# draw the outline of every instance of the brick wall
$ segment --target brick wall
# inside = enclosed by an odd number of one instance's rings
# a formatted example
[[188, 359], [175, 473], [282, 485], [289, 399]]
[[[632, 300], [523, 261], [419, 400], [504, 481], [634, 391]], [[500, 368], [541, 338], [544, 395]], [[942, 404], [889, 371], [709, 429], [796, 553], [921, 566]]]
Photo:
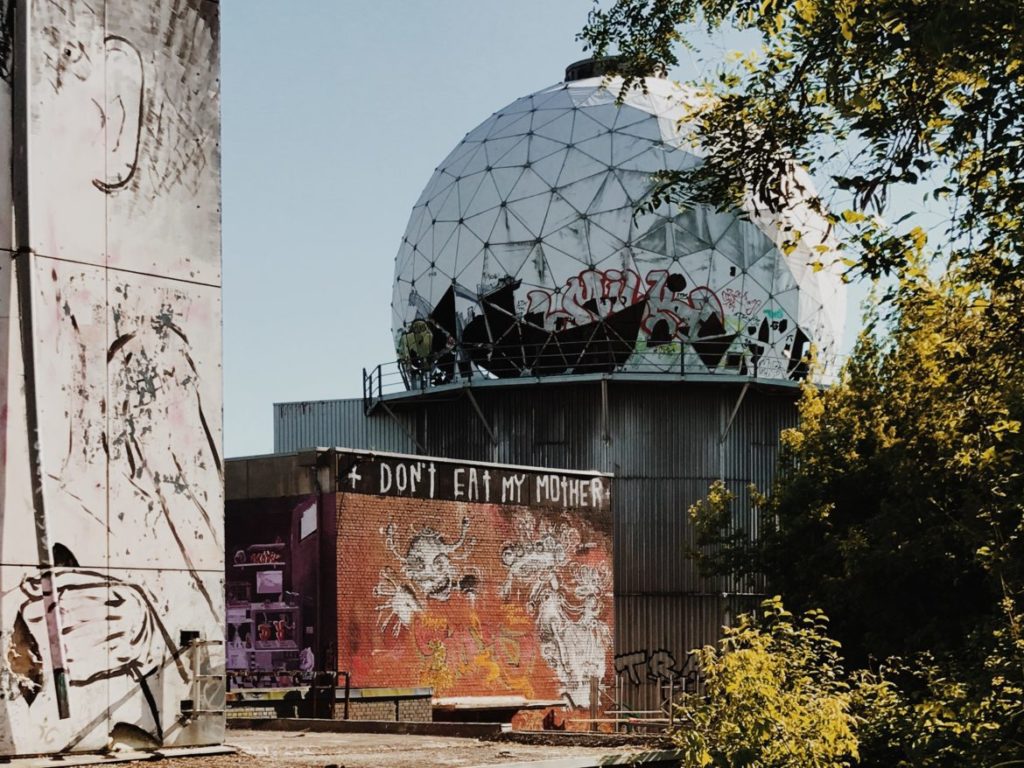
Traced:
[[262, 706], [242, 706], [240, 707], [228, 707], [225, 713], [227, 719], [257, 719], [261, 718], [272, 719], [277, 717], [277, 712], [275, 708], [271, 706], [266, 707]]
[[509, 505], [386, 497], [355, 493], [338, 493], [338, 665], [352, 672], [353, 685], [372, 687], [430, 686], [437, 697], [519, 695], [532, 699], [570, 698], [577, 707], [588, 706], [589, 679], [597, 676], [605, 687], [612, 684], [613, 593], [611, 579], [611, 531], [607, 515]]
[[[412, 722], [430, 722], [432, 718], [432, 709], [430, 697], [419, 697], [417, 698], [375, 699], [359, 701], [351, 701], [349, 707], [349, 720], [376, 720]], [[334, 719], [342, 719], [344, 715], [344, 703], [336, 703], [334, 710]]]

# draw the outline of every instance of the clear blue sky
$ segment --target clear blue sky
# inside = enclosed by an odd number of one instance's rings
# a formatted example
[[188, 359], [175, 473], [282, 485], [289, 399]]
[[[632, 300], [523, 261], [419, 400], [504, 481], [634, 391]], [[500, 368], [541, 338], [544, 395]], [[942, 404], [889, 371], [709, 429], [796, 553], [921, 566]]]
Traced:
[[[585, 56], [575, 36], [584, 23], [592, 0], [222, 0], [224, 343], [225, 452], [229, 456], [269, 452], [272, 448], [272, 402], [360, 396], [362, 369], [392, 358], [389, 307], [394, 258], [412, 207], [435, 167], [469, 130], [512, 100], [561, 80], [565, 65]], [[849, 324], [854, 323], [863, 287], [851, 293]], [[674, 76], [693, 76], [692, 63]]]

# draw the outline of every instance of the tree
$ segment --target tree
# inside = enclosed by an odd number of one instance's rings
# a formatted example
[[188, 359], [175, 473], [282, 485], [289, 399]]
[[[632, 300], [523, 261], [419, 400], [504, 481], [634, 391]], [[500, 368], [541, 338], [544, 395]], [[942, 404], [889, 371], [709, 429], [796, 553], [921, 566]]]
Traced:
[[[629, 88], [656, 63], [672, 65], [693, 24], [730, 25], [760, 34], [762, 49], [721, 67], [714, 78], [696, 84], [706, 95], [691, 117], [708, 160], [697, 169], [661, 178], [653, 201], [702, 197], [729, 208], [750, 194], [769, 210], [785, 207], [794, 164], [831, 178], [823, 196], [813, 201], [844, 235], [845, 256], [861, 275], [892, 277], [891, 286], [869, 312], [867, 327], [835, 388], [804, 387], [797, 428], [784, 433], [780, 474], [769, 496], [754, 495], [764, 531], [756, 540], [732, 525], [731, 496], [721, 484], [693, 508], [705, 570], [763, 576], [795, 609], [824, 608], [851, 661], [870, 666], [853, 701], [863, 765], [951, 766], [1024, 764], [1024, 320], [1024, 18], [1018, 0], [621, 0], [593, 11], [583, 35], [598, 56], [618, 50], [617, 68]], [[917, 185], [950, 204], [943, 233], [931, 247], [922, 228], [882, 221], [889, 195], [898, 185]], [[881, 662], [893, 653], [907, 660]]]
[[948, 222], [949, 261], [970, 265], [974, 276], [994, 285], [1012, 279], [1024, 253], [1024, 76], [1024, 19], [1018, 0], [617, 0], [606, 10], [595, 7], [581, 36], [599, 57], [615, 51], [621, 55], [616, 67], [628, 87], [658, 64], [672, 66], [694, 25], [731, 26], [760, 33], [762, 49], [721, 67], [716, 76], [696, 85], [709, 96], [692, 116], [708, 161], [696, 169], [663, 177], [659, 196], [702, 195], [724, 207], [734, 206], [750, 191], [769, 210], [786, 206], [785, 182], [795, 162], [816, 173], [832, 169], [840, 156], [854, 158], [831, 175], [836, 189], [849, 190], [851, 207], [843, 212], [828, 212], [836, 226], [847, 227], [847, 244], [866, 275], [888, 274], [901, 265], [902, 239], [920, 238], [919, 231], [878, 233], [870, 214], [883, 212], [892, 186], [932, 179], [932, 195], [949, 198], [954, 215]]

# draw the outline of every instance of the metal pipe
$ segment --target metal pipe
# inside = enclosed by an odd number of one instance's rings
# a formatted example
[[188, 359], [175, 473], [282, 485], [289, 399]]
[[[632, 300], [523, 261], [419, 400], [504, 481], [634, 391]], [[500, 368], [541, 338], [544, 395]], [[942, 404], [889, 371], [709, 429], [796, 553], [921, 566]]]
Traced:
[[31, 4], [25, 1], [16, 5], [15, 54], [13, 89], [14, 97], [14, 199], [17, 245], [15, 260], [23, 366], [29, 462], [38, 559], [54, 686], [59, 719], [68, 719], [70, 715], [67, 662], [62, 641], [63, 631], [59, 601], [59, 589], [55, 582], [48, 512], [45, 500], [45, 477], [36, 380], [34, 306], [34, 255], [31, 249], [29, 175], [28, 165], [29, 149], [29, 35]]

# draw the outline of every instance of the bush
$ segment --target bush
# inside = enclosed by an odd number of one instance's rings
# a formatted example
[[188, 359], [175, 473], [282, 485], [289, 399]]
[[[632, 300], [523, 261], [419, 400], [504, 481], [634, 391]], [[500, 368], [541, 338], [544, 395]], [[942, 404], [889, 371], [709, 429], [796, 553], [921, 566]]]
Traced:
[[760, 616], [740, 615], [737, 627], [727, 628], [719, 647], [706, 647], [696, 653], [703, 681], [703, 693], [685, 695], [677, 708], [680, 724], [671, 735], [683, 754], [685, 768], [835, 768], [857, 765], [863, 768], [957, 768], [963, 766], [1024, 767], [1024, 645], [1021, 617], [1013, 612], [1011, 600], [1004, 601], [1004, 621], [985, 648], [983, 664], [951, 665], [947, 658], [940, 662], [925, 652], [911, 660], [891, 659], [874, 670], [856, 670], [848, 676], [843, 666], [839, 643], [828, 636], [828, 620], [821, 611], [809, 611], [798, 619], [776, 597], [762, 603]]
[[839, 657], [839, 644], [827, 636], [827, 618], [819, 611], [810, 611], [797, 620], [777, 597], [763, 602], [761, 616], [740, 615], [737, 627], [727, 628], [718, 648], [709, 646], [696, 652], [703, 679], [703, 694], [687, 694], [677, 708], [682, 722], [672, 736], [683, 753], [685, 766], [728, 768], [747, 766], [751, 768], [834, 768], [853, 765], [858, 755], [854, 715], [850, 713], [853, 697]]

